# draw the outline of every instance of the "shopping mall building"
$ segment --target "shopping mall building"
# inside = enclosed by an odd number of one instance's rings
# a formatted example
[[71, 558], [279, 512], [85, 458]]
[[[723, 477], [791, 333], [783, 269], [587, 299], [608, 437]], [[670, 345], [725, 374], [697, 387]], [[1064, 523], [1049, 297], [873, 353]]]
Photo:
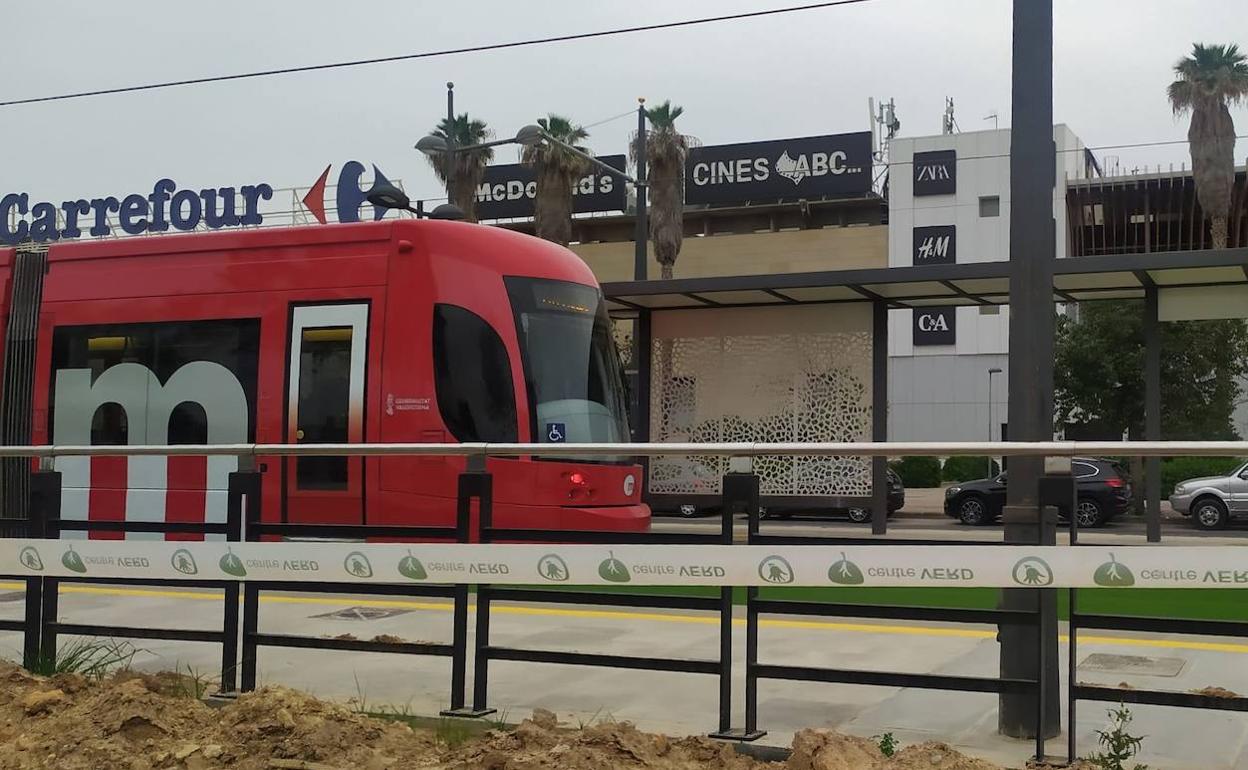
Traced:
[[[619, 321], [618, 336], [632, 371], [648, 370], [646, 382], [633, 378], [635, 436], [658, 441], [772, 441], [855, 440], [976, 441], [1008, 436], [1008, 287], [1001, 274], [1009, 255], [1010, 131], [1004, 129], [891, 140], [886, 164], [873, 167], [869, 133], [699, 148], [689, 157], [684, 242], [671, 282], [661, 282], [652, 258], [643, 283], [634, 279], [634, 219], [630, 213], [597, 212], [576, 218], [573, 247], [595, 271]], [[1054, 128], [1056, 158], [1053, 203], [1057, 258], [1184, 252], [1209, 248], [1207, 223], [1199, 209], [1190, 172], [1106, 176], [1074, 131], [1060, 124]], [[764, 494], [799, 499], [868, 495], [871, 469], [845, 458], [772, 458], [763, 465]], [[1248, 298], [1243, 267], [1207, 268], [1199, 280], [1229, 280], [1223, 289], [1201, 287], [1200, 303], [1183, 300], [1184, 270], [1152, 273], [1175, 287], [1161, 293], [1161, 320], [1228, 317]], [[1078, 301], [1145, 297], [1154, 278], [1143, 269], [1064, 276], [1059, 268], [1053, 301], [1065, 313]], [[656, 460], [648, 489], [659, 499], [714, 490], [724, 461]], [[1248, 244], [1248, 186], [1240, 169], [1230, 247]], [[958, 280], [907, 281], [906, 276], [939, 275], [938, 266], [951, 266]], [[886, 377], [872, 353], [873, 341], [887, 336]], [[1241, 408], [1235, 419], [1240, 432], [1248, 436], [1248, 410]], [[886, 418], [878, 420], [873, 405], [887, 397]], [[532, 227], [525, 219], [499, 222], [521, 230]], [[872, 312], [887, 306], [886, 331]], [[1225, 290], [1225, 302], [1211, 301], [1209, 292]], [[835, 160], [810, 161], [814, 152]]]

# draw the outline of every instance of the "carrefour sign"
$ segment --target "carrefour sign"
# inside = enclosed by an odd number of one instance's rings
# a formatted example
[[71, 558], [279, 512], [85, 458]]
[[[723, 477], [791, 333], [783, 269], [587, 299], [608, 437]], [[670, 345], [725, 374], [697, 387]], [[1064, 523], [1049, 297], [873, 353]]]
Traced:
[[150, 194], [135, 193], [118, 197], [68, 200], [58, 204], [45, 201], [32, 202], [28, 193], [9, 193], [0, 200], [0, 244], [15, 245], [28, 240], [39, 243], [80, 238], [85, 234], [101, 238], [113, 234], [113, 221], [125, 235], [165, 232], [169, 230], [189, 231], [205, 225], [211, 229], [244, 225], [259, 225], [264, 220], [258, 209], [260, 202], [273, 199], [273, 187], [264, 183], [232, 188], [210, 188], [199, 190], [179, 190], [173, 180], [165, 178], [155, 183]]

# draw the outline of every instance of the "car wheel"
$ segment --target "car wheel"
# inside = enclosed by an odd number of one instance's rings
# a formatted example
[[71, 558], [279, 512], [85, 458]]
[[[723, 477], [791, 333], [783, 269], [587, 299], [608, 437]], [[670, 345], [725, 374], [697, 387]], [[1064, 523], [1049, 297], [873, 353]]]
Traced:
[[698, 514], [698, 510], [696, 506], [691, 504], [682, 504], [679, 508], [679, 512], [682, 517], [689, 518], [695, 518]]
[[872, 512], [868, 509], [856, 507], [852, 507], [848, 509], [848, 517], [851, 522], [862, 524], [870, 522], [872, 518]]
[[1200, 530], [1217, 530], [1225, 528], [1229, 521], [1229, 514], [1227, 508], [1223, 502], [1213, 497], [1208, 497], [1197, 500], [1192, 507], [1192, 520]]
[[958, 518], [964, 524], [971, 526], [979, 526], [989, 523], [991, 520], [986, 503], [983, 498], [976, 496], [971, 496], [964, 499], [958, 506]]
[[1079, 528], [1096, 528], [1104, 525], [1105, 519], [1101, 506], [1096, 500], [1089, 498], [1081, 498], [1077, 500], [1076, 509], [1076, 521]]

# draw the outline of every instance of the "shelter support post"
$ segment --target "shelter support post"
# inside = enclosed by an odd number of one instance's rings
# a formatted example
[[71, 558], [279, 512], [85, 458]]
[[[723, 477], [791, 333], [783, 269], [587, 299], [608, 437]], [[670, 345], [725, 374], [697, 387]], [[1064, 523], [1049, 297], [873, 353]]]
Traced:
[[[1009, 430], [1012, 441], [1051, 441], [1053, 433], [1053, 366], [1054, 332], [1053, 281], [1056, 258], [1053, 195], [1056, 179], [1056, 155], [1053, 137], [1053, 27], [1052, 0], [1013, 0], [1012, 99], [1010, 170], [1009, 300], [1011, 315], [1009, 334]], [[1057, 677], [1057, 633], [1040, 636], [1022, 625], [999, 625], [1001, 677], [1045, 682], [1043, 712], [1039, 714], [1037, 699], [1021, 692], [1000, 695], [999, 733], [1016, 738], [1053, 737], [1060, 729], [1060, 695]], [[1039, 496], [1039, 485], [1044, 463], [1041, 457], [1014, 457], [1010, 463], [1006, 506], [1003, 513], [1005, 543], [1040, 545], [1055, 535], [1055, 523], [1047, 521]], [[1056, 607], [1051, 592], [1032, 588], [1002, 590], [1001, 609], [1040, 613], [1040, 623], [1056, 630]]]
[[[873, 313], [872, 354], [872, 440], [885, 443], [888, 439], [888, 304], [883, 300], [874, 300], [872, 308]], [[887, 456], [874, 456], [872, 460], [872, 535], [883, 535], [887, 533], [888, 500]]]
[[[1161, 331], [1159, 317], [1159, 294], [1157, 286], [1148, 286], [1145, 291], [1145, 312], [1143, 325], [1145, 341], [1145, 441], [1161, 441]], [[1145, 461], [1145, 513], [1147, 541], [1152, 543], [1161, 542], [1161, 457], [1148, 457]]]

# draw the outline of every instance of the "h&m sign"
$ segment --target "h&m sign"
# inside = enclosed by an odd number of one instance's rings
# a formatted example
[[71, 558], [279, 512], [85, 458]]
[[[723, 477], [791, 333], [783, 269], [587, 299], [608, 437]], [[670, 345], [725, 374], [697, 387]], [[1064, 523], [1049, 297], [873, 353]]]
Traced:
[[956, 225], [939, 225], [937, 226], [915, 227], [913, 231], [912, 265], [944, 264], [956, 264]]
[[[533, 217], [535, 212], [536, 174], [532, 167], [522, 164], [488, 165], [476, 195], [478, 219], [520, 218]], [[573, 188], [573, 213], [623, 211], [626, 206], [626, 191], [624, 182], [618, 177], [596, 166], [591, 172], [580, 180]], [[622, 172], [626, 170], [625, 155], [597, 156], [605, 164]]]
[[913, 159], [913, 196], [948, 194], [956, 193], [956, 150], [940, 150], [942, 151], [916, 152]]
[[686, 162], [685, 197], [688, 204], [717, 204], [772, 200], [791, 200], [833, 196], [861, 195], [871, 191], [872, 154], [870, 132], [844, 134], [700, 147], [690, 150]]
[[913, 346], [952, 345], [956, 343], [956, 307], [933, 307], [917, 308], [913, 310], [914, 325], [913, 330]]

